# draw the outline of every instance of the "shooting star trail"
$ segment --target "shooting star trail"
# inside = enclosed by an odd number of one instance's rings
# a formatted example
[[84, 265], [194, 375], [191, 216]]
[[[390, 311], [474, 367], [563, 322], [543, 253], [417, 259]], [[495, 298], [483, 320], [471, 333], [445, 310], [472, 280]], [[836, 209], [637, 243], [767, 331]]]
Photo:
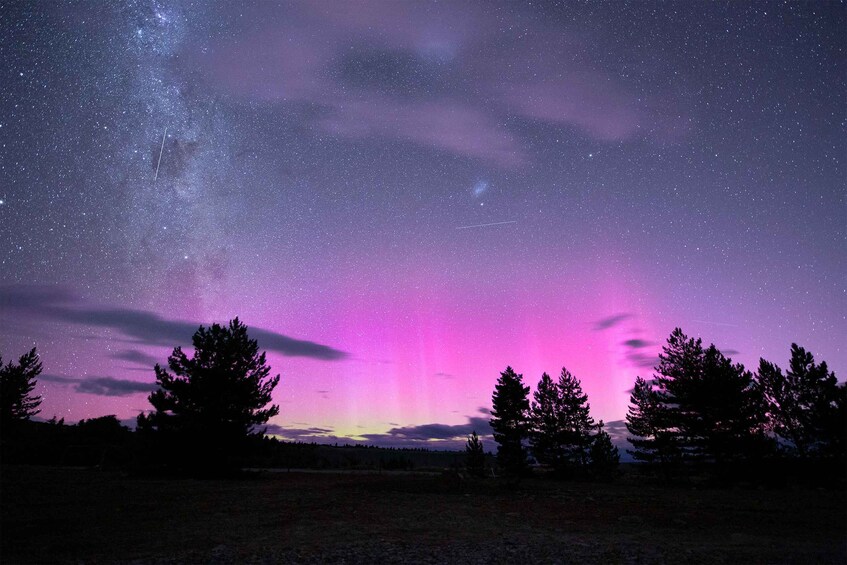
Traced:
[[737, 328], [741, 326], [734, 324], [721, 322], [717, 322], [696, 319], [691, 321], [702, 323], [721, 326], [733, 327]]
[[459, 230], [493, 226], [509, 224], [518, 223], [514, 220], [512, 221], [506, 221], [490, 223], [481, 224], [464, 226], [456, 227], [455, 229]]
[[154, 177], [154, 182], [156, 182], [158, 175], [160, 165], [166, 136], [167, 131], [166, 127], [163, 134], [162, 145], [161, 143], [160, 153], [158, 158], [157, 165]]

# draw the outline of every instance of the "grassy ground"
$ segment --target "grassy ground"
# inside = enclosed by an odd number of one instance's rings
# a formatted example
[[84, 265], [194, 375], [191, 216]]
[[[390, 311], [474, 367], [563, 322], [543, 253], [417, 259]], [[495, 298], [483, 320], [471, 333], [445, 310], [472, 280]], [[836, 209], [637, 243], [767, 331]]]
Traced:
[[126, 478], [95, 471], [39, 467], [3, 467], [0, 476], [2, 519], [0, 534], [0, 559], [3, 563], [46, 562], [257, 562], [404, 562], [773, 563], [847, 562], [847, 502], [844, 491], [727, 489], [716, 490], [625, 484], [560, 483], [544, 480], [525, 481], [515, 492], [492, 480], [468, 481], [449, 476], [272, 473], [245, 480], [178, 480]]

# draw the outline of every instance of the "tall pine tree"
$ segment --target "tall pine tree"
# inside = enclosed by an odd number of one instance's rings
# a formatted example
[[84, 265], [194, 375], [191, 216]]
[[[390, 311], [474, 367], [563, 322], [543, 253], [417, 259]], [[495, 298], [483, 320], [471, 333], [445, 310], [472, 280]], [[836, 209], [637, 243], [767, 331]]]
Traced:
[[755, 456], [764, 437], [764, 422], [762, 404], [751, 373], [740, 364], [733, 363], [731, 359], [724, 356], [714, 345], [710, 345], [703, 353], [702, 381], [695, 386], [696, 395], [689, 399], [698, 416], [690, 422], [689, 437], [694, 438], [699, 456], [717, 462], [726, 462]]
[[558, 448], [562, 433], [561, 410], [561, 396], [558, 386], [547, 373], [543, 373], [534, 393], [531, 408], [531, 423], [530, 442], [535, 459], [540, 463], [558, 468], [563, 463], [561, 449]]
[[590, 408], [587, 396], [582, 390], [580, 381], [563, 366], [557, 385], [559, 390], [561, 406], [560, 411], [561, 428], [562, 434], [559, 440], [563, 458], [566, 464], [585, 466], [590, 460], [590, 450], [595, 423], [590, 414]]
[[702, 380], [702, 363], [703, 349], [701, 340], [687, 337], [679, 327], [671, 333], [659, 357], [659, 362], [656, 368], [656, 392], [657, 404], [654, 416], [658, 434], [666, 439], [669, 458], [674, 459], [691, 455], [695, 451], [694, 443], [688, 434], [692, 422], [699, 417], [688, 400], [697, 393], [691, 389]]
[[494, 437], [498, 444], [497, 458], [498, 464], [506, 475], [512, 477], [518, 477], [525, 472], [527, 464], [527, 455], [524, 446], [524, 441], [528, 438], [529, 426], [528, 418], [529, 404], [528, 396], [529, 387], [524, 385], [522, 375], [515, 373], [511, 367], [507, 367], [498, 380], [492, 398], [491, 425]]
[[659, 424], [659, 408], [658, 397], [651, 384], [640, 376], [636, 380], [631, 394], [630, 403], [626, 417], [626, 426], [630, 435], [627, 439], [634, 448], [626, 451], [637, 461], [649, 463], [663, 463], [667, 461], [669, 455], [667, 445], [663, 450], [663, 440], [667, 443], [670, 438]]

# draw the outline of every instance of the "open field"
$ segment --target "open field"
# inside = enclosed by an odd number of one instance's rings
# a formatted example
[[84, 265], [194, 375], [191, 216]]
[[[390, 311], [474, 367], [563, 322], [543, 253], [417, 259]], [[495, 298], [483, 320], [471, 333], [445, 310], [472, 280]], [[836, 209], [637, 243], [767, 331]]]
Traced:
[[459, 563], [561, 562], [616, 563], [776, 563], [847, 562], [847, 503], [844, 490], [695, 490], [691, 488], [525, 481], [518, 490], [509, 490], [494, 480], [468, 481], [452, 476], [268, 473], [246, 480], [176, 480], [124, 478], [104, 472], [44, 467], [4, 466], [1, 471], [2, 562], [169, 563], [216, 562]]

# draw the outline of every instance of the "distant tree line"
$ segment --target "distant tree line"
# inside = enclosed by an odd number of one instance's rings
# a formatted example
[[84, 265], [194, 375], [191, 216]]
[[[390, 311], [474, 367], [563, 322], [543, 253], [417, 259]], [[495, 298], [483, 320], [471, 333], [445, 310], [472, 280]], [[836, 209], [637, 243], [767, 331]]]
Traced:
[[[265, 436], [263, 425], [279, 411], [270, 398], [280, 376], [272, 377], [256, 341], [249, 338], [246, 327], [237, 318], [225, 325], [201, 326], [193, 337], [193, 354], [189, 357], [177, 346], [169, 356], [167, 368], [155, 365], [157, 389], [148, 397], [154, 411], [139, 414], [134, 434], [113, 416], [83, 420], [73, 427], [61, 421], [30, 422], [39, 412], [41, 398], [33, 393], [42, 367], [35, 348], [8, 364], [0, 360], [0, 443], [3, 461], [130, 466], [135, 469], [197, 475], [236, 472], [241, 466], [269, 464], [287, 466], [407, 469], [436, 460], [411, 455], [414, 449], [386, 457], [359, 456], [355, 450], [341, 454], [319, 453], [315, 444], [287, 444]], [[714, 345], [706, 346], [675, 328], [666, 342], [651, 378], [636, 377], [626, 418], [632, 457], [667, 477], [701, 468], [738, 470], [740, 465], [765, 463], [758, 471], [773, 472], [788, 463], [815, 470], [826, 467], [836, 473], [845, 469], [847, 437], [847, 385], [839, 383], [824, 361], [816, 364], [813, 355], [794, 343], [787, 371], [762, 358], [755, 375], [722, 354]], [[531, 397], [522, 376], [509, 367], [499, 375], [492, 397], [491, 426], [498, 446], [496, 461], [500, 474], [512, 479], [526, 474], [532, 464], [560, 477], [615, 478], [620, 456], [603, 424], [592, 419], [588, 399], [578, 379], [564, 367], [556, 380], [543, 373]], [[494, 471], [475, 430], [466, 443], [464, 465], [471, 476], [483, 476]]]

